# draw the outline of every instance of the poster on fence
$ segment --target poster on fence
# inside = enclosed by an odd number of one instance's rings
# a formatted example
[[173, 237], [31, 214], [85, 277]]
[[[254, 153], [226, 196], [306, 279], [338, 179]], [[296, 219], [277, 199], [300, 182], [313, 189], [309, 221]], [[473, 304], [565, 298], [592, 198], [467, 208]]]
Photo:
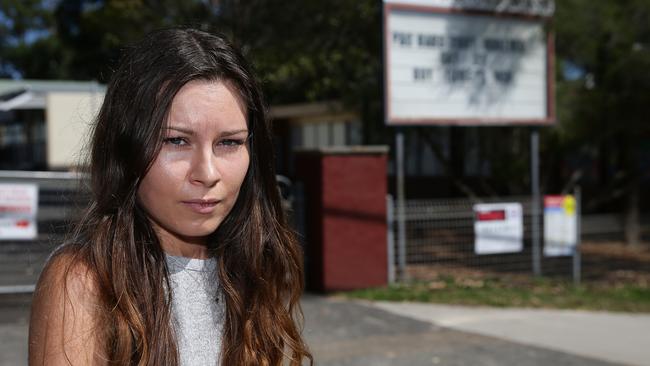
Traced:
[[477, 204], [472, 207], [475, 215], [474, 225], [475, 239], [475, 253], [480, 255], [519, 252], [523, 250], [523, 211], [521, 203], [487, 203], [483, 204]]
[[35, 184], [8, 184], [2, 183], [0, 186], [0, 240], [26, 239], [27, 240], [35, 239], [37, 236], [37, 223], [36, 219], [38, 207], [38, 186]]
[[577, 244], [577, 226], [576, 201], [574, 197], [570, 195], [548, 195], [544, 197], [544, 256], [564, 256], [573, 255], [575, 247]]

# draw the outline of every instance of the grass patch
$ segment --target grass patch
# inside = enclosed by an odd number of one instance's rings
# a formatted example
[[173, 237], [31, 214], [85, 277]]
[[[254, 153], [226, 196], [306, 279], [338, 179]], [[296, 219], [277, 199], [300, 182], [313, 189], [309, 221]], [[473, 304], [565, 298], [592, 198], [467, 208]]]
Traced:
[[523, 280], [504, 277], [481, 278], [479, 279], [455, 278], [451, 276], [441, 276], [433, 281], [416, 281], [384, 287], [359, 290], [343, 293], [345, 297], [373, 300], [402, 301], [410, 301], [464, 305], [506, 307], [522, 307], [595, 310], [629, 312], [650, 312], [650, 287], [642, 284], [601, 284], [597, 283], [574, 286], [571, 282], [544, 278]]

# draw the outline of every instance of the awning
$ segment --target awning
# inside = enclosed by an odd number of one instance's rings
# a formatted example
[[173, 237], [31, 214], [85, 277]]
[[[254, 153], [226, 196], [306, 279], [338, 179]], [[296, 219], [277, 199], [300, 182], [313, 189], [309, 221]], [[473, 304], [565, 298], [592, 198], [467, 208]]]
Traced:
[[39, 95], [25, 89], [9, 92], [0, 95], [0, 111], [22, 110], [27, 109], [45, 109], [45, 99], [43, 95]]

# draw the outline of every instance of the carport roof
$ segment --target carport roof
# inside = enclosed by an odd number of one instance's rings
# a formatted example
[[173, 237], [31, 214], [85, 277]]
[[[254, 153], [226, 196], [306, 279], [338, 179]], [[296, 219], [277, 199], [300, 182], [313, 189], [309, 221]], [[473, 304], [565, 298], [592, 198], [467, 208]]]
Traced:
[[51, 92], [86, 92], [105, 93], [106, 86], [93, 81], [42, 80], [20, 80], [0, 79], [0, 110], [8, 111], [14, 109], [45, 109], [45, 96]]

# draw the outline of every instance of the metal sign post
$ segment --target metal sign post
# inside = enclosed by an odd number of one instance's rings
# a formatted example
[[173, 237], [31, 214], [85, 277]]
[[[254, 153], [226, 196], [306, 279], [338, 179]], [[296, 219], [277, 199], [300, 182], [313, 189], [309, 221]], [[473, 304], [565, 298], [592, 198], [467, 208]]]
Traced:
[[541, 234], [540, 221], [540, 204], [541, 200], [539, 182], [539, 132], [537, 127], [533, 127], [531, 134], [531, 175], [532, 197], [532, 213], [531, 217], [532, 221], [532, 229], [531, 233], [532, 237], [532, 262], [533, 272], [535, 276], [541, 276], [542, 272], [541, 263], [541, 251], [540, 238]]
[[395, 143], [396, 145], [396, 170], [397, 206], [398, 243], [398, 260], [399, 278], [402, 282], [407, 279], [406, 272], [406, 250], [405, 205], [404, 169], [404, 134], [401, 128], [397, 130]]
[[579, 285], [581, 281], [581, 255], [580, 251], [581, 235], [581, 191], [579, 186], [576, 186], [574, 190], [574, 194], [576, 202], [576, 243], [574, 247], [573, 258], [573, 277], [574, 285]]

